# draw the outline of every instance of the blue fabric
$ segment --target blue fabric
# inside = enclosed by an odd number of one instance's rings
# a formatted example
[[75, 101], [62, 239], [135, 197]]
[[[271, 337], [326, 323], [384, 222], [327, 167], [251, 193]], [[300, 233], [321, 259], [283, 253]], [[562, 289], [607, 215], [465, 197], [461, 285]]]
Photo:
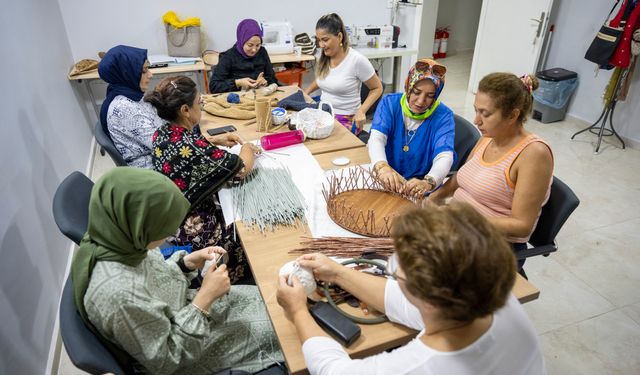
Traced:
[[165, 248], [161, 248], [160, 250], [164, 258], [167, 259], [174, 253], [177, 251], [183, 250], [187, 252], [187, 253], [191, 253], [192, 251], [192, 247], [191, 245], [188, 245], [184, 246], [173, 246]]
[[101, 79], [109, 84], [107, 90], [106, 97], [102, 105], [100, 113], [100, 122], [106, 134], [109, 134], [107, 123], [107, 115], [109, 107], [113, 99], [118, 95], [122, 95], [136, 102], [140, 101], [144, 94], [140, 88], [140, 82], [144, 63], [147, 59], [147, 50], [123, 45], [119, 45], [110, 49], [101, 60], [98, 67], [98, 72]]
[[431, 168], [434, 159], [439, 153], [447, 151], [453, 152], [455, 162], [457, 156], [454, 149], [455, 125], [452, 111], [442, 102], [429, 118], [425, 119], [417, 130], [409, 145], [409, 151], [404, 153], [403, 148], [405, 144], [405, 126], [403, 120], [402, 108], [400, 102], [403, 93], [392, 93], [384, 96], [380, 102], [375, 113], [371, 129], [379, 131], [387, 136], [387, 143], [385, 149], [387, 160], [390, 166], [406, 179], [417, 177], [422, 179]]
[[234, 104], [236, 104], [240, 103], [240, 98], [238, 94], [236, 93], [229, 93], [227, 97], [227, 102]]

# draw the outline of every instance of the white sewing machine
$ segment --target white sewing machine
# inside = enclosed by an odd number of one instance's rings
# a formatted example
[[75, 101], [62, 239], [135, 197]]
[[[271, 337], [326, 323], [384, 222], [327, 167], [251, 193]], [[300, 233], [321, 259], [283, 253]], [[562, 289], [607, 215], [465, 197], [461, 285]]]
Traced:
[[263, 22], [261, 23], [263, 30], [263, 45], [270, 54], [287, 54], [293, 52], [293, 46], [292, 27], [290, 23], [285, 21], [286, 22]]
[[357, 42], [356, 46], [363, 48], [375, 48], [388, 49], [392, 48], [394, 34], [394, 30], [393, 26], [387, 25], [381, 26], [359, 26], [354, 29], [356, 29], [355, 38]]

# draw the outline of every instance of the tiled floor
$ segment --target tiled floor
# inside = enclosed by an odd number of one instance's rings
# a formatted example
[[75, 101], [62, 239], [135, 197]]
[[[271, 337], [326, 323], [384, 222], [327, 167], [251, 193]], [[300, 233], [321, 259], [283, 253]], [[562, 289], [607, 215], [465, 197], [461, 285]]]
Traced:
[[[538, 332], [549, 374], [640, 374], [640, 198], [640, 151], [631, 149], [621, 150], [614, 141], [604, 144], [599, 155], [593, 155], [594, 134], [582, 134], [574, 141], [569, 140], [572, 134], [589, 124], [569, 119], [558, 123], [544, 124], [531, 120], [525, 126], [548, 141], [553, 148], [555, 160], [555, 175], [569, 185], [582, 201], [558, 236], [559, 251], [548, 257], [538, 257], [527, 260], [526, 268], [530, 281], [541, 290], [540, 299], [524, 305]], [[467, 53], [442, 59], [448, 69], [446, 85], [441, 100], [467, 119], [473, 120], [473, 96], [466, 93], [472, 55]], [[114, 166], [110, 159], [96, 154], [93, 179]], [[59, 374], [82, 374], [71, 365], [63, 352]]]

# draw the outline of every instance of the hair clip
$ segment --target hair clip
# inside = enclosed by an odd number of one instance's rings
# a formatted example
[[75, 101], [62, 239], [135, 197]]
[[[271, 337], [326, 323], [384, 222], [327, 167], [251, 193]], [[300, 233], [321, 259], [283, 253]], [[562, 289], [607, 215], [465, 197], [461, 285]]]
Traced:
[[173, 89], [178, 89], [178, 88], [175, 82], [173, 81], [174, 80], [170, 81], [171, 85], [175, 88]]
[[529, 74], [525, 74], [520, 77], [520, 78], [525, 88], [529, 94], [532, 94], [533, 88], [533, 83], [531, 78]]

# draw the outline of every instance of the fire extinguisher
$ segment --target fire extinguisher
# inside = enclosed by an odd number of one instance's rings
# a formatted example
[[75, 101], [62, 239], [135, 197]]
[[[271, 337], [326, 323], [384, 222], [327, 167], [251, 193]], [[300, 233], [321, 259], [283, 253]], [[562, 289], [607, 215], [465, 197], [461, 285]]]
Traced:
[[434, 59], [440, 58], [439, 57], [439, 51], [441, 43], [441, 38], [442, 38], [441, 34], [441, 30], [437, 28], [435, 32], [434, 42], [433, 49], [433, 55]]
[[449, 28], [447, 27], [442, 29], [441, 30], [441, 38], [439, 51], [438, 56], [438, 58], [445, 58], [447, 54], [447, 47], [449, 35]]

